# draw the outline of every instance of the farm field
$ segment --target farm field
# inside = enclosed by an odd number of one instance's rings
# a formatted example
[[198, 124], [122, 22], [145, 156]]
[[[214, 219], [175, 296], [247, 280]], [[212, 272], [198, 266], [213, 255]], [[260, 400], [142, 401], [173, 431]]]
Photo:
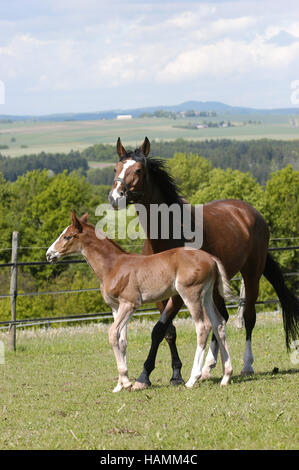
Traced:
[[[18, 331], [18, 349], [16, 353], [5, 352], [5, 364], [0, 365], [0, 449], [164, 449], [297, 449], [299, 440], [298, 394], [299, 378], [298, 360], [292, 360], [285, 348], [281, 315], [259, 314], [253, 337], [255, 376], [240, 377], [245, 339], [244, 332], [236, 329], [233, 318], [228, 324], [228, 337], [234, 370], [232, 385], [220, 389], [221, 367], [220, 362], [213, 373], [213, 378], [188, 390], [182, 386], [175, 388], [168, 385], [171, 373], [170, 356], [166, 342], [162, 342], [158, 355], [156, 368], [152, 374], [152, 387], [144, 391], [112, 393], [117, 380], [117, 372], [113, 354], [108, 343], [108, 325], [98, 324], [75, 327]], [[133, 321], [129, 324], [128, 339], [128, 361], [130, 377], [134, 378], [140, 373], [150, 342], [150, 335], [153, 323]], [[182, 374], [186, 381], [191, 370], [195, 347], [195, 332], [191, 320], [176, 319], [178, 348], [183, 364]], [[0, 333], [0, 339], [7, 345], [7, 333]]]
[[[214, 121], [229, 120], [237, 127], [217, 128], [189, 129], [177, 127], [192, 123], [197, 123], [200, 119], [194, 118], [179, 120], [160, 118], [138, 118], [124, 121], [112, 120], [81, 121], [45, 122], [24, 122], [0, 123], [0, 146], [6, 146], [10, 148], [0, 150], [2, 154], [14, 157], [26, 154], [44, 152], [68, 152], [72, 149], [81, 150], [96, 143], [115, 144], [117, 137], [121, 136], [125, 143], [134, 147], [140, 144], [146, 134], [150, 140], [165, 140], [170, 141], [179, 138], [194, 140], [200, 140], [224, 138], [243, 140], [264, 138], [289, 140], [298, 139], [299, 135], [298, 119], [296, 118], [297, 127], [292, 127], [290, 123], [290, 116], [257, 116], [253, 115], [247, 116], [232, 116], [225, 114], [212, 118]], [[240, 125], [244, 119], [249, 120], [262, 119], [262, 124], [254, 124]]]

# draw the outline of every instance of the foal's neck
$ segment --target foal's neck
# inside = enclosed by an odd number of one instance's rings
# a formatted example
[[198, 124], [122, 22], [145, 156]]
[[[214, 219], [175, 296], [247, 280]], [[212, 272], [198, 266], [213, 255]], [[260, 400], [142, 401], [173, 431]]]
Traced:
[[120, 254], [124, 254], [125, 252], [121, 247], [111, 240], [107, 238], [101, 239], [97, 238], [95, 231], [93, 227], [89, 227], [87, 232], [83, 235], [81, 243], [82, 243], [81, 255], [82, 254], [101, 282], [103, 282], [105, 277], [112, 268]]

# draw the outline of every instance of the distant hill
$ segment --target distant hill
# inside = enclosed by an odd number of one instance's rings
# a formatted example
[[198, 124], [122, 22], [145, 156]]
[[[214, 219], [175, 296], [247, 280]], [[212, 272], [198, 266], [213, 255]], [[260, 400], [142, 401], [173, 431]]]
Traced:
[[24, 115], [20, 116], [14, 115], [0, 115], [0, 120], [5, 121], [85, 121], [103, 119], [113, 119], [120, 114], [130, 114], [134, 117], [138, 117], [144, 113], [152, 113], [158, 110], [162, 110], [176, 112], [191, 110], [198, 111], [208, 111], [225, 112], [232, 115], [237, 114], [242, 114], [247, 115], [254, 114], [267, 115], [271, 114], [282, 115], [299, 115], [299, 108], [258, 109], [254, 108], [233, 106], [216, 101], [209, 101], [205, 102], [199, 101], [189, 101], [176, 105], [160, 106], [118, 110], [111, 110], [95, 112], [77, 113], [63, 113], [37, 116], [29, 115]]

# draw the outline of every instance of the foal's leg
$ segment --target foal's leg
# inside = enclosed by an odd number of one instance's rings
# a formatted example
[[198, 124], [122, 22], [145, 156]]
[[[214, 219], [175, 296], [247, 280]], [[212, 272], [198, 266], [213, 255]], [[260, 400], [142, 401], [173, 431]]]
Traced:
[[185, 385], [188, 388], [192, 388], [196, 382], [200, 377], [202, 373], [202, 367], [204, 356], [204, 352], [209, 334], [211, 329], [211, 325], [210, 322], [204, 321], [204, 317], [201, 305], [199, 298], [196, 304], [188, 303], [185, 302], [188, 308], [195, 323], [196, 332], [197, 336], [197, 346], [192, 369], [191, 374], [189, 379]]
[[215, 305], [213, 301], [212, 290], [212, 286], [204, 293], [203, 303], [204, 307], [211, 322], [214, 334], [218, 342], [220, 350], [222, 363], [223, 373], [223, 377], [221, 382], [221, 386], [224, 386], [228, 384], [233, 371], [226, 338], [226, 321], [222, 318]]
[[135, 309], [132, 304], [128, 303], [120, 304], [117, 315], [115, 316], [115, 320], [109, 330], [109, 341], [114, 353], [116, 361], [119, 374], [119, 378], [117, 386], [116, 386], [113, 391], [118, 392], [123, 388], [130, 389], [132, 385], [128, 377], [128, 371], [126, 357], [126, 351], [127, 343], [126, 336], [127, 324], [130, 317]]
[[[126, 352], [127, 346], [127, 323], [122, 329], [120, 333], [119, 342], [119, 347], [124, 359], [125, 363], [125, 367], [127, 368]], [[122, 383], [122, 378], [119, 374], [119, 378], [117, 386], [114, 388], [113, 392], [117, 392], [119, 391], [123, 388]], [[113, 310], [112, 308], [112, 315], [113, 313], [114, 320], [116, 320], [118, 312], [118, 310], [114, 308]]]
[[[125, 370], [128, 370], [127, 365], [126, 351], [127, 347], [127, 323], [122, 329], [120, 333], [119, 342], [119, 349], [122, 356], [123, 357], [124, 367]], [[117, 392], [121, 390], [123, 387], [123, 379], [122, 375], [119, 375], [118, 383], [114, 389], [113, 392]]]
[[[210, 345], [202, 372], [202, 379], [206, 379], [210, 378], [211, 374], [211, 370], [216, 366], [219, 349], [219, 345], [216, 337], [214, 333], [213, 333]], [[217, 307], [217, 309], [227, 323], [229, 316], [225, 304], [224, 300], [218, 292], [218, 289], [214, 289], [214, 301]]]
[[[122, 383], [122, 377], [119, 375], [118, 383], [114, 389], [113, 392], [117, 392], [121, 390], [123, 388]], [[118, 311], [115, 307], [114, 309], [113, 307], [112, 312], [114, 320], [115, 322], [118, 312]], [[122, 329], [121, 335], [124, 330], [126, 333], [127, 328], [126, 327]]]

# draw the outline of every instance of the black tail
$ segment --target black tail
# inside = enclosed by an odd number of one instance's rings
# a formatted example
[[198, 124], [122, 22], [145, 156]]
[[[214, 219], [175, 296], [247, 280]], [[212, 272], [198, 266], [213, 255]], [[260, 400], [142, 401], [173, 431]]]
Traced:
[[281, 303], [283, 322], [285, 333], [287, 350], [289, 350], [291, 342], [296, 340], [299, 335], [299, 301], [293, 293], [289, 290], [284, 281], [283, 275], [278, 263], [277, 264], [268, 252], [267, 256], [265, 268], [263, 273], [266, 278], [273, 286], [278, 296]]

